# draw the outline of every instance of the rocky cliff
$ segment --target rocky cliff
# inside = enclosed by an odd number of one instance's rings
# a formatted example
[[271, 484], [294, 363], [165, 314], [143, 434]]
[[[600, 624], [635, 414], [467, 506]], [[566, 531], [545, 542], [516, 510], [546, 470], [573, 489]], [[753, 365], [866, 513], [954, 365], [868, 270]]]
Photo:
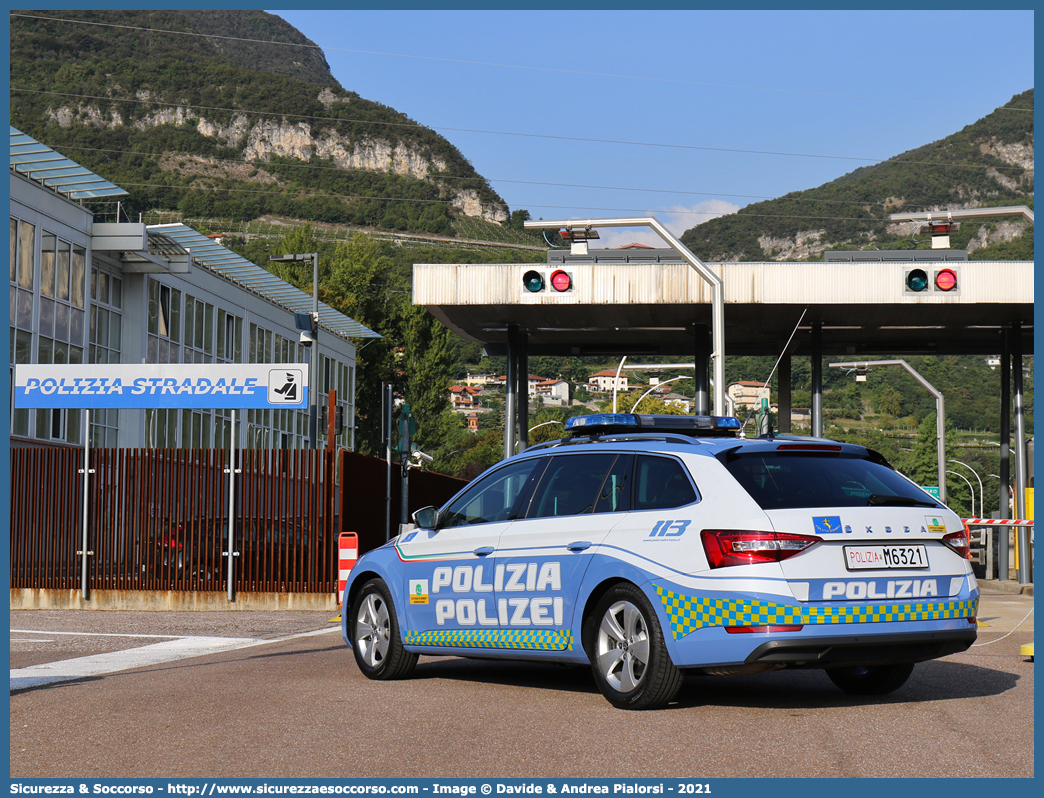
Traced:
[[[826, 249], [910, 249], [931, 247], [926, 236], [920, 241], [911, 235], [911, 224], [891, 224], [888, 214], [903, 211], [933, 211], [974, 207], [1034, 205], [1034, 91], [1030, 89], [975, 123], [946, 138], [868, 167], [864, 167], [819, 187], [747, 206], [737, 213], [708, 221], [685, 232], [680, 239], [704, 260], [819, 260]], [[950, 240], [954, 248], [968, 249], [972, 258], [1033, 259], [1033, 229], [1021, 220], [999, 219], [965, 224]], [[803, 216], [817, 219], [814, 225], [801, 221]]]
[[[508, 207], [450, 142], [398, 112], [343, 89], [330, 74], [320, 50], [280, 18], [260, 12], [69, 12], [14, 12], [12, 16], [12, 124], [117, 183], [132, 183], [131, 211], [177, 209], [187, 214], [242, 218], [272, 212], [308, 219], [448, 234], [453, 213], [501, 222], [508, 218]], [[294, 49], [266, 44], [245, 49], [244, 40], [299, 44]], [[199, 33], [195, 36], [166, 34], [162, 31]]]

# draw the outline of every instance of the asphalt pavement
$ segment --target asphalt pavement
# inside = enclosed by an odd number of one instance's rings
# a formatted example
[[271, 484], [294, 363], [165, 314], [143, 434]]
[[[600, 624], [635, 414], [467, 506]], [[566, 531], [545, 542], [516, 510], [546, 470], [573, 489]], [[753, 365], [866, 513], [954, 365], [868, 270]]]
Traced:
[[688, 677], [677, 702], [664, 711], [637, 713], [615, 710], [600, 696], [587, 669], [489, 660], [423, 657], [410, 680], [372, 683], [360, 675], [330, 613], [12, 611], [11, 666], [14, 672], [83, 662], [185, 640], [235, 640], [237, 647], [12, 691], [10, 702], [11, 777], [449, 777], [686, 776], [697, 778], [748, 777], [1029, 777], [1033, 775], [1033, 663], [1019, 649], [1033, 639], [1033, 596], [1004, 592], [985, 583], [979, 610], [979, 639], [969, 651], [918, 665], [908, 683], [891, 695], [870, 699], [840, 693], [820, 671], [782, 671], [748, 676]]

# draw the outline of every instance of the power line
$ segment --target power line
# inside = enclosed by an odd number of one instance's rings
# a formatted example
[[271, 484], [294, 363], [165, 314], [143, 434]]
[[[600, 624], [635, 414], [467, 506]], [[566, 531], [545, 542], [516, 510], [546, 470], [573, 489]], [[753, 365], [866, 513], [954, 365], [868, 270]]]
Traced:
[[[773, 197], [765, 195], [747, 195], [718, 192], [702, 192], [683, 190], [560, 183], [499, 178], [470, 177], [438, 174], [436, 179], [493, 183], [493, 182], [540, 186], [635, 192], [677, 195], [683, 195], [794, 202], [810, 202], [820, 204], [855, 205], [864, 206], [870, 205], [884, 206], [889, 203], [863, 200], [838, 200], [796, 197]], [[159, 153], [140, 150], [123, 150], [88, 147], [77, 145], [63, 145], [51, 143], [56, 150], [70, 150], [101, 153], [194, 159], [205, 159], [207, 163], [243, 165], [251, 162], [239, 159], [223, 159], [210, 156], [197, 156], [187, 153]], [[334, 166], [323, 166], [310, 164], [280, 162], [274, 166], [281, 168], [302, 169], [373, 174], [373, 170]]]
[[[275, 192], [257, 189], [243, 189], [208, 186], [190, 186], [148, 183], [121, 182], [121, 187], [160, 188], [231, 193], [256, 194], [264, 194], [283, 197], [379, 201], [394, 202], [452, 204], [454, 200], [446, 200], [350, 195], [324, 193], [320, 194], [301, 192]], [[739, 212], [726, 215], [764, 218], [780, 218], [819, 221], [853, 221], [866, 222], [874, 217], [810, 216], [795, 215], [743, 213]], [[648, 209], [605, 207], [553, 205], [547, 204], [522, 204], [518, 207], [594, 211], [605, 211], [635, 213], [645, 213]], [[678, 210], [669, 212], [673, 215], [694, 215], [716, 217], [725, 215], [707, 211]]]
[[896, 98], [769, 87], [725, 84], [652, 76], [641, 76], [562, 69], [558, 68], [476, 61], [410, 54], [393, 53], [329, 46], [325, 48], [315, 44], [272, 41], [166, 29], [158, 29], [46, 16], [12, 13], [11, 17], [17, 17], [148, 32], [245, 42], [255, 44], [266, 44], [317, 50], [321, 53], [326, 50], [359, 54], [432, 61], [484, 67], [492, 67], [594, 77], [601, 77], [722, 88], [818, 96], [944, 106], [961, 107], [1033, 113], [1033, 109], [1003, 107], [992, 109], [988, 106], [974, 104], [946, 102], [936, 100]]
[[12, 86], [12, 92], [115, 102], [242, 114], [247, 115], [278, 117], [326, 122], [353, 123], [405, 128], [416, 130], [435, 130], [579, 142], [716, 152], [857, 161], [875, 165], [887, 162], [952, 168], [1001, 169], [1024, 169], [1017, 166], [996, 166], [981, 164], [961, 164], [910, 160], [897, 158], [872, 158], [868, 157], [768, 151], [680, 144], [617, 140], [532, 133], [423, 125], [413, 122], [390, 122], [350, 118], [328, 117], [272, 111], [261, 111], [249, 109], [176, 103], [148, 99], [108, 97], [104, 96], [30, 89]]

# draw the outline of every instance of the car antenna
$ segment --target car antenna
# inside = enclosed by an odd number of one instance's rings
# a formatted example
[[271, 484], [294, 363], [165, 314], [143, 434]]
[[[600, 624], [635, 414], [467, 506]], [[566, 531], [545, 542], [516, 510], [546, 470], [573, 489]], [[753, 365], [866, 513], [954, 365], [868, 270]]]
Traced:
[[[767, 379], [765, 380], [764, 385], [768, 386], [782, 358], [787, 352], [790, 344], [808, 310], [808, 306], [806, 306], [798, 320], [786, 344], [782, 349], [780, 355], [777, 359]], [[757, 410], [755, 409], [752, 409], [743, 423], [743, 429]], [[768, 428], [771, 430], [771, 426]]]

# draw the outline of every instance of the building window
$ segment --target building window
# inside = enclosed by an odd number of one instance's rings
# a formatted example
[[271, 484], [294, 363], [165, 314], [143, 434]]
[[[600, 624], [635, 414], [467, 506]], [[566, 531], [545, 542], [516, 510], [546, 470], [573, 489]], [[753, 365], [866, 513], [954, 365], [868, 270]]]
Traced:
[[[90, 283], [89, 338], [88, 362], [94, 364], [108, 364], [119, 363], [121, 359], [122, 329], [122, 278], [94, 264], [91, 273]], [[97, 408], [90, 413], [90, 439], [92, 447], [118, 447], [119, 410], [115, 408]]]
[[186, 294], [184, 312], [183, 363], [210, 363], [214, 362], [213, 352], [214, 324], [215, 309], [213, 305]]
[[[32, 341], [34, 270], [33, 257], [36, 226], [11, 217], [10, 224], [10, 335], [9, 365], [32, 363]], [[10, 434], [30, 436], [30, 409], [14, 409], [11, 415]]]
[[[36, 226], [11, 218], [10, 310], [11, 363], [78, 364], [84, 363], [86, 249], [45, 230], [40, 230], [40, 255], [35, 257]], [[45, 440], [81, 444], [80, 410], [39, 409], [34, 411], [19, 410], [12, 413], [11, 430], [13, 434], [30, 435]], [[38, 332], [34, 343], [33, 330]]]
[[154, 279], [150, 279], [148, 287], [147, 349], [146, 363], [181, 363], [182, 295], [180, 290], [165, 285]]

